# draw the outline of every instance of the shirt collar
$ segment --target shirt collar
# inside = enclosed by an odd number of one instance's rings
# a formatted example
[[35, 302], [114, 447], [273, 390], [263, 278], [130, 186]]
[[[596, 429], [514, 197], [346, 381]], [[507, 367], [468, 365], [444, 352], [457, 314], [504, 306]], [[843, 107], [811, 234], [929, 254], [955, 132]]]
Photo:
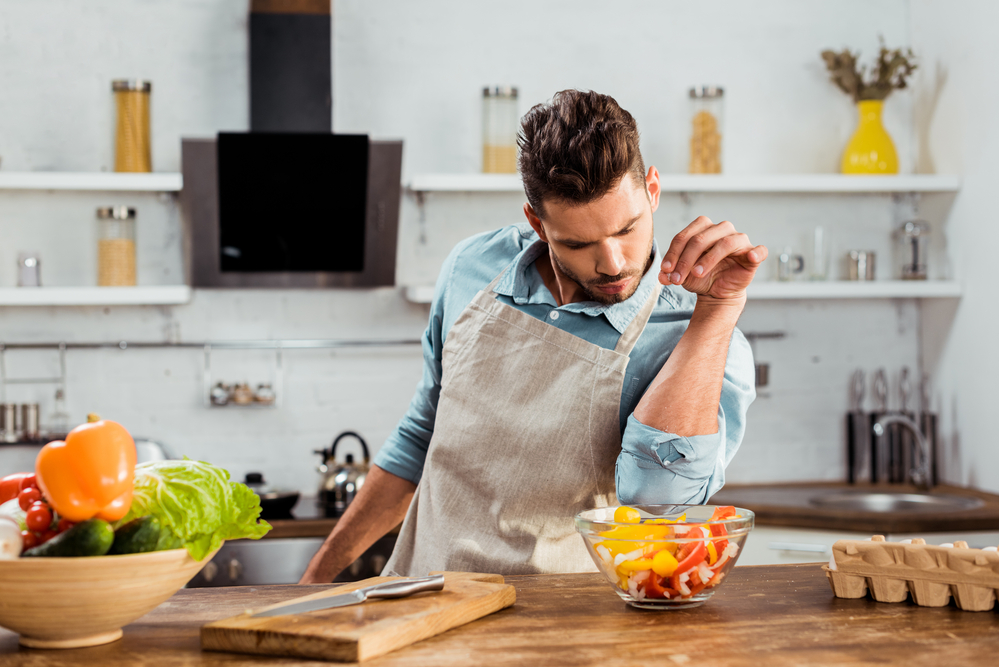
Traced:
[[619, 333], [623, 333], [649, 297], [651, 292], [661, 288], [658, 279], [660, 259], [657, 242], [653, 239], [653, 260], [642, 279], [638, 288], [632, 296], [623, 302], [607, 305], [592, 301], [575, 302], [558, 307], [554, 298], [545, 285], [534, 265], [535, 261], [548, 251], [547, 244], [538, 239], [523, 250], [516, 256], [494, 289], [496, 293], [511, 298], [517, 305], [532, 305], [543, 304], [569, 312], [575, 312], [595, 317], [603, 315]]

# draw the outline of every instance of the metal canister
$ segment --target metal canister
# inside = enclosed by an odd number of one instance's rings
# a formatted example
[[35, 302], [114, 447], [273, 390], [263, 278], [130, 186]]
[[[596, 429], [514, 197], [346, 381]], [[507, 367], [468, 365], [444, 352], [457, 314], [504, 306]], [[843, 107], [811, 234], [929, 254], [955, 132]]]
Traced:
[[26, 441], [33, 441], [38, 439], [40, 434], [39, 419], [39, 404], [36, 403], [20, 404], [21, 419], [20, 420], [22, 439]]
[[875, 279], [875, 251], [869, 251], [853, 250], [848, 253], [848, 279], [854, 281], [871, 281]]
[[140, 80], [114, 80], [112, 84], [117, 112], [115, 146], [115, 172], [151, 172], [150, 117], [150, 106], [151, 82]]
[[0, 404], [0, 431], [3, 441], [9, 443], [17, 442], [21, 439], [20, 424], [20, 416], [17, 404], [9, 403], [4, 404]]

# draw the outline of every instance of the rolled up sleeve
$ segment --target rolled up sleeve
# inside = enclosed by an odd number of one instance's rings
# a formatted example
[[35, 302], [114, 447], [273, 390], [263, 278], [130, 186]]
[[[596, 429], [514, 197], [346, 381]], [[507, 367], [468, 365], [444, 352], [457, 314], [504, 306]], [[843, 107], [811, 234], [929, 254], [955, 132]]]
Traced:
[[726, 468], [739, 449], [745, 433], [747, 411], [755, 396], [753, 355], [744, 336], [736, 329], [730, 344], [718, 413], [718, 432], [710, 435], [682, 436], [665, 432], [643, 424], [633, 414], [629, 416], [622, 437], [622, 449], [616, 464], [616, 483], [618, 499], [622, 504], [703, 504], [724, 485]]

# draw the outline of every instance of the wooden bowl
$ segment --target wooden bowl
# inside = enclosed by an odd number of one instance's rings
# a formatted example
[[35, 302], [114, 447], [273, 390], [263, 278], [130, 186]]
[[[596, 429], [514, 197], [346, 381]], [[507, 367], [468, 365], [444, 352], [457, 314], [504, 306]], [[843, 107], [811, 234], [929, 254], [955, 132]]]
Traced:
[[169, 598], [203, 568], [215, 554], [210, 554], [202, 561], [193, 560], [185, 548], [139, 554], [72, 558], [21, 558], [0, 563], [0, 625], [20, 634], [20, 644], [33, 648], [73, 648], [99, 645], [117, 640], [122, 636], [122, 627], [142, 616]]

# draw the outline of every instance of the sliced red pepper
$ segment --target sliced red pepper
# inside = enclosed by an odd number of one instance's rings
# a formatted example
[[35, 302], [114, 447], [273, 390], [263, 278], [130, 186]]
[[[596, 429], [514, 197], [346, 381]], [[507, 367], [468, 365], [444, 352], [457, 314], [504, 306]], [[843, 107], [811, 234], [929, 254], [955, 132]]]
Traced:
[[[720, 558], [729, 543], [727, 539], [714, 539], [712, 541]], [[713, 525], [710, 527], [712, 536], [716, 538], [727, 536], [727, 529], [722, 525]]]
[[702, 562], [704, 562], [707, 556], [707, 549], [703, 541], [687, 543], [687, 545], [693, 544], [693, 549], [680, 562], [677, 568], [669, 579], [670, 587], [679, 591], [680, 586], [679, 576], [695, 568]]
[[666, 590], [662, 585], [662, 579], [657, 573], [650, 571], [650, 576], [646, 579], [645, 594], [647, 598], [652, 598], [661, 599], [666, 597]]
[[[720, 506], [715, 509], [709, 521], [719, 521], [735, 517], [735, 508], [732, 506]], [[724, 525], [711, 525], [710, 530], [712, 537], [727, 537], [727, 531]], [[728, 540], [713, 540], [720, 560], [723, 552], [728, 545]]]
[[734, 506], [717, 506], [715, 509], [709, 521], [718, 521], [728, 519], [734, 517], [736, 513]]

